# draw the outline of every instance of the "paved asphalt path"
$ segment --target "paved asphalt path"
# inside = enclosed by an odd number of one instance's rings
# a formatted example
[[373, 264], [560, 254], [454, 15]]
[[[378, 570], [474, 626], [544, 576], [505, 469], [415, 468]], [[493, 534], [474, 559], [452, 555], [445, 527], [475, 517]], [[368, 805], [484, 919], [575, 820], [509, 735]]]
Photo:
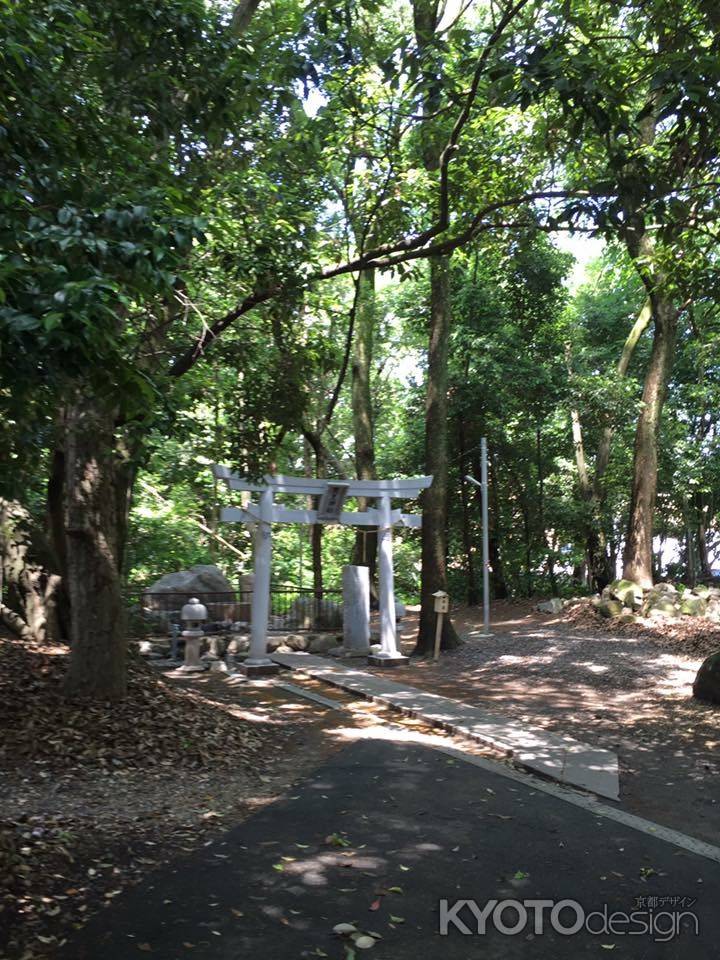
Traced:
[[[371, 960], [495, 960], [530, 956], [548, 960], [591, 957], [700, 960], [720, 957], [720, 865], [507, 778], [421, 746], [364, 740], [346, 748], [294, 788], [294, 792], [241, 824], [214, 843], [160, 871], [104, 909], [60, 954], [64, 960], [124, 960], [146, 956], [164, 960], [285, 960], [317, 957], [354, 960], [348, 943], [331, 932], [334, 925], [345, 921], [382, 936], [370, 950], [355, 949], [355, 957]], [[438, 900], [472, 899], [482, 908], [488, 900], [577, 899], [586, 911], [648, 912], [647, 900], [638, 906], [636, 898], [660, 897], [653, 911], [662, 932], [674, 921], [657, 915], [676, 908], [663, 898], [693, 899], [700, 935], [695, 937], [693, 917], [685, 916], [678, 936], [662, 944], [648, 935], [590, 934], [583, 929], [571, 936], [549, 930], [549, 908], [543, 909], [544, 933], [533, 932], [534, 908], [530, 908], [528, 923], [517, 935], [502, 934], [489, 919], [486, 935], [477, 935], [477, 923], [466, 906], [457, 915], [473, 933], [440, 935]], [[518, 921], [519, 914], [508, 906], [499, 919], [510, 927]], [[558, 917], [568, 927], [578, 915], [567, 907]]]

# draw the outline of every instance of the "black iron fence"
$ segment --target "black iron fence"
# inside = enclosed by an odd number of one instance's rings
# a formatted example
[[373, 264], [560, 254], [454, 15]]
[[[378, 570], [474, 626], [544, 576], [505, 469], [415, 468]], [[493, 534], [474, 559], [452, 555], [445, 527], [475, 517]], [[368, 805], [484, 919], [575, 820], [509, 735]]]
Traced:
[[[271, 587], [268, 629], [286, 632], [342, 629], [342, 591], [338, 589], [323, 590], [319, 596], [313, 590], [290, 587]], [[182, 608], [191, 597], [187, 592], [156, 592], [144, 590], [126, 593], [126, 603], [131, 612], [150, 630], [169, 631], [172, 624], [180, 624]], [[235, 630], [250, 626], [252, 591], [238, 591], [234, 592], [197, 592], [193, 594], [208, 609], [208, 630]]]

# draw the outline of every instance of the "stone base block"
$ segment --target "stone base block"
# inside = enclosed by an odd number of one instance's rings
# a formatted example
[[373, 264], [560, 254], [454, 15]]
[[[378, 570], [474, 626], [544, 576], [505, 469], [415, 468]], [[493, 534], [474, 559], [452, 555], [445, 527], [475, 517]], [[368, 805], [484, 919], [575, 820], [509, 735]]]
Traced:
[[409, 664], [409, 657], [403, 655], [399, 655], [395, 657], [384, 657], [377, 655], [370, 655], [367, 659], [368, 665], [384, 668], [390, 668], [407, 665]]
[[280, 672], [280, 665], [270, 662], [269, 663], [253, 664], [243, 663], [238, 666], [238, 671], [247, 677], [252, 678], [275, 675]]

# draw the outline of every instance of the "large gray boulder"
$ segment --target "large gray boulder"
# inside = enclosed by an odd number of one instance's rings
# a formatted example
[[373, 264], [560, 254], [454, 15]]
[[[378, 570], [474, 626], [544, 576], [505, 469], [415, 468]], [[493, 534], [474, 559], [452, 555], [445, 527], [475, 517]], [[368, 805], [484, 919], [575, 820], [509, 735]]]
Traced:
[[232, 585], [216, 565], [195, 565], [188, 570], [165, 574], [149, 587], [148, 592], [155, 594], [185, 594], [189, 597], [206, 593], [226, 593], [231, 595], [234, 591]]
[[[231, 583], [215, 565], [196, 565], [187, 570], [166, 574], [151, 585], [144, 596], [144, 609], [161, 622], [179, 622], [181, 607], [192, 597], [198, 597], [208, 610], [208, 622], [243, 619], [244, 606], [234, 602], [234, 591]], [[208, 593], [223, 595], [210, 599], [206, 597]]]
[[720, 652], [716, 652], [708, 657], [700, 667], [693, 686], [693, 695], [698, 699], [720, 704]]

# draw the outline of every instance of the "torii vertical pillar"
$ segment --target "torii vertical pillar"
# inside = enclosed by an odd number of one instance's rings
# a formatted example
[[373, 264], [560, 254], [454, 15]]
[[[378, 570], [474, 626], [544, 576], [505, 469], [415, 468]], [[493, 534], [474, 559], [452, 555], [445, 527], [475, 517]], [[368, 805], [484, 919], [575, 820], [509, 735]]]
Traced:
[[272, 550], [273, 491], [270, 486], [261, 493], [259, 503], [259, 521], [256, 528], [254, 543], [254, 578], [251, 611], [251, 639], [248, 657], [239, 667], [240, 671], [249, 677], [272, 675], [279, 673], [280, 667], [269, 659], [267, 649], [267, 641], [270, 606], [270, 597]]
[[400, 653], [397, 643], [397, 634], [394, 587], [391, 500], [388, 494], [379, 498], [378, 511], [378, 567], [381, 651], [368, 657], [368, 664], [383, 667], [391, 667], [409, 663], [409, 658]]

